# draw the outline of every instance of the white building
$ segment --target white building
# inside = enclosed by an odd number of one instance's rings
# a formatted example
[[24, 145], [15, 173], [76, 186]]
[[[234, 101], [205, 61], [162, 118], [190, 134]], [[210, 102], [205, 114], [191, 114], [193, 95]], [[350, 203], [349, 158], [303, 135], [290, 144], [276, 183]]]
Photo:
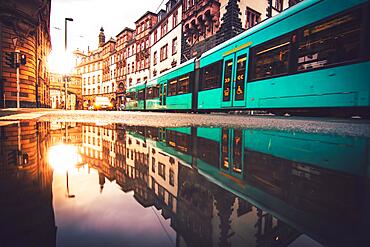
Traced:
[[135, 74], [136, 62], [136, 44], [134, 39], [133, 39], [128, 42], [128, 43], [125, 54], [126, 64], [126, 88], [128, 88], [136, 83], [137, 79], [136, 72]]
[[85, 96], [99, 94], [101, 89], [102, 79], [103, 74], [102, 65], [101, 48], [97, 48], [99, 49], [93, 51], [88, 54], [86, 58], [83, 59], [81, 64], [80, 65], [80, 69], [82, 73], [82, 95]]
[[171, 0], [166, 3], [166, 10], [159, 11], [158, 16], [158, 22], [154, 25], [152, 30], [150, 34], [151, 50], [150, 61], [151, 66], [150, 67], [150, 78], [155, 77], [174, 67], [178, 66], [180, 64], [181, 54], [182, 21], [182, 1], [178, 0]]

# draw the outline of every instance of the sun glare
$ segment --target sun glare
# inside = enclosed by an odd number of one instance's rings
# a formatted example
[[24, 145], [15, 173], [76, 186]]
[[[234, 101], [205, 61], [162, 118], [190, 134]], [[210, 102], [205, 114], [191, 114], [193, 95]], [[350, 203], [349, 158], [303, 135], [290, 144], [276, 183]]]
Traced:
[[64, 172], [74, 167], [78, 164], [82, 162], [82, 158], [79, 152], [77, 147], [73, 145], [59, 144], [49, 148], [48, 153], [48, 160], [49, 164], [55, 171], [59, 171]]
[[56, 73], [63, 74], [67, 74], [71, 73], [74, 67], [73, 58], [72, 54], [63, 52], [53, 51], [49, 54], [48, 61], [48, 66], [50, 71]]

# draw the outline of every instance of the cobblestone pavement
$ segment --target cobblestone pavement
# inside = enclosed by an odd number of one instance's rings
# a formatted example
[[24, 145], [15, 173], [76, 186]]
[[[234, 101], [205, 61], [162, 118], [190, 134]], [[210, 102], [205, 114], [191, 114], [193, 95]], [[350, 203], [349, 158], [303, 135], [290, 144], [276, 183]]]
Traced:
[[138, 112], [120, 112], [114, 111], [110, 112], [78, 111], [49, 110], [40, 110], [20, 111], [16, 114], [0, 117], [0, 121], [8, 121], [27, 120], [34, 119], [38, 121], [77, 122], [91, 122], [103, 125], [107, 124], [118, 123], [129, 125], [144, 126], [169, 127], [192, 126], [204, 126], [244, 128], [277, 129], [313, 133], [330, 133], [342, 135], [359, 136], [363, 136], [370, 137], [370, 120], [354, 119], [314, 118], [312, 117], [279, 117], [271, 115], [261, 115], [257, 116], [220, 113], [206, 114], [178, 113]]

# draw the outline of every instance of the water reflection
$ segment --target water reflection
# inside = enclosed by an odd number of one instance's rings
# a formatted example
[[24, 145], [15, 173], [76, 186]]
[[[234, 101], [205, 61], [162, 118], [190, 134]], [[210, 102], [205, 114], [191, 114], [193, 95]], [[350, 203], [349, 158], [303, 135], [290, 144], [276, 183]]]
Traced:
[[46, 159], [46, 153], [49, 145], [50, 131], [50, 123], [23, 122], [21, 123], [15, 123], [3, 124], [0, 128], [0, 150], [1, 154], [0, 167], [0, 246], [55, 246], [56, 240], [56, 229], [52, 200], [52, 171], [48, 165]]
[[[367, 231], [369, 224], [369, 140], [364, 138], [252, 129], [232, 129], [196, 127], [176, 128], [163, 128], [124, 126], [119, 124], [100, 126], [92, 124], [60, 123], [26, 123], [37, 126], [34, 137], [27, 144], [37, 142], [37, 152], [45, 154], [47, 148], [51, 159], [49, 163], [55, 167], [70, 165], [67, 174], [54, 173], [53, 191], [54, 195], [54, 209], [52, 205], [51, 193], [46, 200], [37, 202], [48, 209], [53, 216], [42, 226], [54, 234], [51, 239], [59, 245], [100, 245], [119, 246], [123, 243], [127, 246], [293, 246], [316, 244], [342, 246], [365, 246], [368, 240]], [[13, 184], [27, 181], [17, 177], [20, 170], [33, 165], [40, 174], [48, 174], [48, 190], [50, 194], [52, 179], [50, 168], [45, 166], [46, 160], [34, 160], [32, 152], [24, 149], [28, 145], [22, 144], [22, 150], [28, 154], [28, 166], [2, 163], [0, 167], [12, 167], [11, 172], [14, 176], [1, 181], [10, 192], [19, 191]], [[18, 134], [17, 124], [2, 128], [2, 136]], [[69, 187], [73, 187], [74, 200], [64, 196], [66, 184], [69, 195]], [[9, 231], [0, 238], [11, 240]], [[2, 150], [12, 147], [2, 141]], [[22, 130], [21, 140], [26, 140], [26, 132]], [[26, 183], [24, 189], [31, 190], [32, 186]], [[54, 213], [58, 232], [56, 239]], [[31, 173], [28, 180], [38, 175]], [[34, 203], [26, 199], [26, 205]]]

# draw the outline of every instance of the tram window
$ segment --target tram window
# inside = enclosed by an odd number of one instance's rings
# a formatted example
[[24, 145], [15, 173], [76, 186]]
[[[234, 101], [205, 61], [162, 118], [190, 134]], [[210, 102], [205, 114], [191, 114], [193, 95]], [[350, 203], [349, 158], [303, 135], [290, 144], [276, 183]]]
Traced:
[[204, 138], [199, 137], [196, 139], [197, 143], [197, 157], [202, 160], [213, 166], [217, 168], [219, 168], [220, 158], [220, 145], [218, 142]]
[[358, 59], [360, 57], [361, 25], [361, 13], [359, 10], [355, 10], [328, 20], [303, 29], [302, 37], [298, 47], [298, 71], [302, 71], [319, 68], [349, 61]]
[[236, 79], [235, 100], [244, 100], [244, 95], [245, 79], [246, 61], [246, 55], [242, 55], [237, 57], [237, 64]]
[[232, 59], [225, 61], [224, 74], [224, 80], [223, 97], [223, 101], [230, 101], [230, 93], [232, 74], [233, 63]]
[[146, 93], [146, 98], [149, 99], [158, 98], [159, 96], [159, 86], [157, 86], [159, 85], [147, 88]]
[[177, 78], [173, 79], [168, 81], [168, 96], [173, 96], [177, 94]]
[[127, 94], [126, 97], [127, 101], [136, 100], [137, 98], [137, 93], [135, 92], [131, 92]]
[[200, 90], [207, 90], [221, 87], [222, 67], [222, 60], [220, 60], [201, 69], [201, 81]]
[[158, 98], [159, 96], [159, 85], [158, 85], [154, 87], [153, 88], [153, 98]]
[[189, 139], [189, 135], [183, 133], [177, 132], [175, 134], [176, 145], [176, 149], [185, 153], [188, 153], [190, 144], [191, 143]]
[[251, 80], [256, 80], [271, 77], [288, 73], [289, 50], [290, 44], [290, 36], [286, 35], [276, 39], [268, 42], [254, 49], [254, 62], [253, 60], [254, 67], [251, 74]]
[[140, 90], [138, 92], [138, 100], [144, 100], [144, 89]]
[[185, 74], [187, 75], [184, 75], [180, 77], [179, 76], [178, 83], [178, 90], [177, 94], [184, 94], [189, 93], [190, 89], [189, 91], [190, 78], [190, 74]]
[[147, 87], [146, 94], [146, 99], [152, 99], [153, 97], [153, 87], [149, 87], [148, 89]]

